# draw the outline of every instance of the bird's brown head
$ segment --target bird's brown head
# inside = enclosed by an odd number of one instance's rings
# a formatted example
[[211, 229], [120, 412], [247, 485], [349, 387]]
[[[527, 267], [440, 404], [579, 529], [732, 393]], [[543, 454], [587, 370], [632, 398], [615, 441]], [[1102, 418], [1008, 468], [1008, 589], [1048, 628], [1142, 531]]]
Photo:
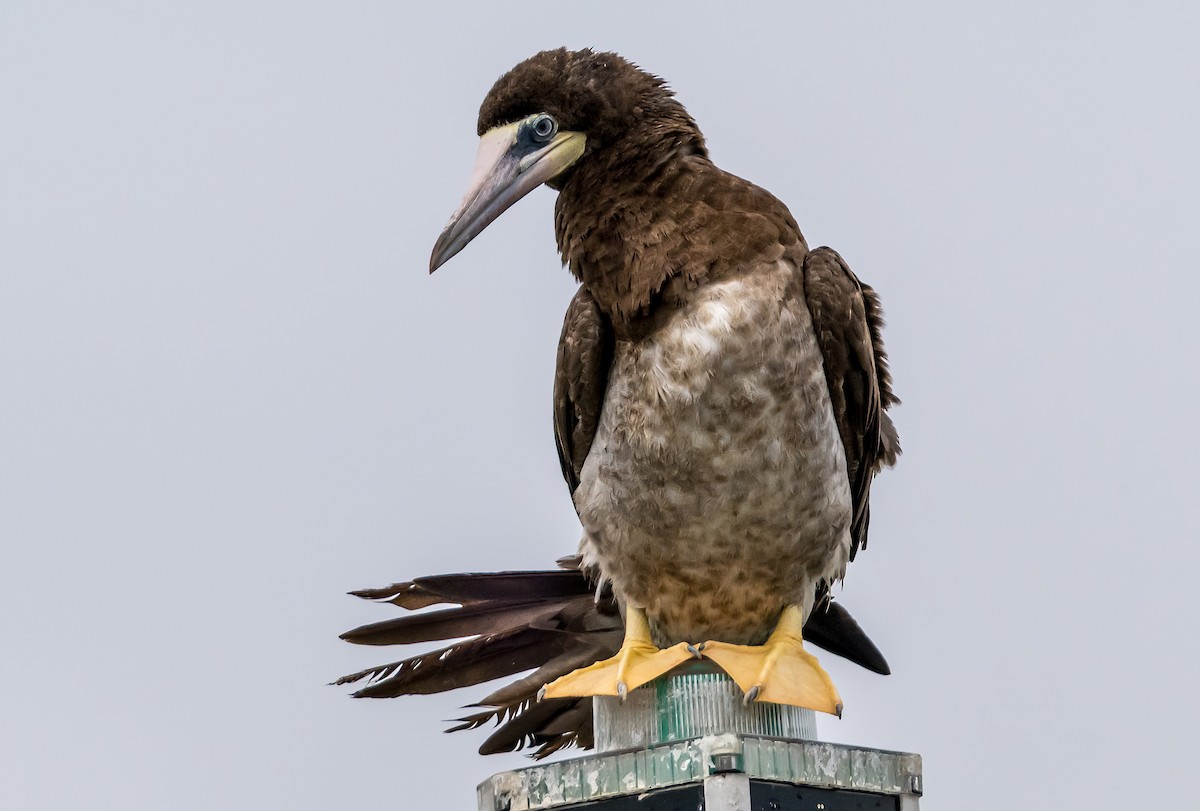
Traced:
[[[524, 61], [499, 78], [481, 105], [477, 129], [481, 140], [475, 168], [467, 194], [436, 243], [430, 262], [430, 273], [451, 258], [517, 200], [542, 183], [561, 189], [583, 167], [612, 161], [614, 155], [644, 156], [647, 144], [684, 145], [691, 154], [706, 154], [702, 135], [682, 105], [676, 101], [664, 81], [614, 53], [560, 49], [542, 52]], [[642, 147], [621, 149], [632, 141]]]

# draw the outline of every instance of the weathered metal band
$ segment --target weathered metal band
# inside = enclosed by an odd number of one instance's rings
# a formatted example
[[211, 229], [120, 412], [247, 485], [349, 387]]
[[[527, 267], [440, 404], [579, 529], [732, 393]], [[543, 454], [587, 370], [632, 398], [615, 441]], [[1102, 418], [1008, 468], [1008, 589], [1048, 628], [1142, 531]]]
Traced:
[[919, 755], [816, 742], [780, 740], [753, 736], [728, 734], [671, 743], [633, 751], [605, 753], [499, 773], [478, 785], [479, 811], [531, 811], [643, 792], [699, 781], [724, 771], [739, 771], [752, 778], [824, 788], [853, 790], [901, 797], [902, 807], [914, 805], [902, 801], [918, 797], [921, 792], [921, 759]]

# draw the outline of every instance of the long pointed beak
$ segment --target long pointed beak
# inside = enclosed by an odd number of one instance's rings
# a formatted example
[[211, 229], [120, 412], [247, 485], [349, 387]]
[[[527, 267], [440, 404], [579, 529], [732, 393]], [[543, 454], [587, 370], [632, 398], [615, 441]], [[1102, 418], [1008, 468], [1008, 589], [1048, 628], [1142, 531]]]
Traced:
[[491, 130], [482, 137], [468, 191], [434, 246], [429, 267], [430, 274], [460, 251], [509, 207], [536, 187], [558, 175], [575, 161], [583, 153], [585, 136], [580, 132], [561, 131], [546, 143], [522, 143], [518, 122]]

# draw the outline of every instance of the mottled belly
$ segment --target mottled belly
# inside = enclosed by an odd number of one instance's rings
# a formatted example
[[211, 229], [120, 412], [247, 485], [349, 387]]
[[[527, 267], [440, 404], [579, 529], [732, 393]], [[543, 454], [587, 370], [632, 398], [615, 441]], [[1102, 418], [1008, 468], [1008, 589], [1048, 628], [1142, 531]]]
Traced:
[[750, 282], [734, 280], [707, 286], [699, 297], [650, 338], [617, 346], [600, 425], [582, 472], [575, 502], [585, 529], [583, 552], [612, 582], [619, 599], [646, 609], [659, 644], [710, 639], [746, 643], [762, 642], [785, 604], [810, 606], [817, 582], [842, 576], [848, 556], [851, 504], [843, 449], [833, 416], [821, 359], [804, 302], [784, 295], [792, 270], [782, 262], [775, 270]]

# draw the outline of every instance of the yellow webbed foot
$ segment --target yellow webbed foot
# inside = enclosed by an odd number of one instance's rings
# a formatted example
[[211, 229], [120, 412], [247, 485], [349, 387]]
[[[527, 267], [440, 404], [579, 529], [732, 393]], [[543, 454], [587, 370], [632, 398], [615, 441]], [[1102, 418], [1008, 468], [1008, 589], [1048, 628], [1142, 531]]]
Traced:
[[618, 653], [613, 657], [569, 673], [544, 686], [539, 694], [539, 698], [579, 697], [601, 695], [625, 696], [627, 692], [651, 681], [694, 656], [693, 652], [686, 643], [679, 643], [662, 651], [651, 642], [648, 623], [643, 612], [635, 608], [627, 608], [626, 637]]
[[614, 657], [574, 671], [546, 685], [539, 695], [543, 698], [576, 697], [602, 695], [626, 696], [627, 692], [647, 683], [693, 657], [685, 643], [680, 643], [662, 651], [652, 645], [631, 645], [626, 643]]
[[803, 620], [800, 609], [790, 605], [783, 612], [774, 632], [763, 646], [746, 646], [717, 642], [706, 642], [701, 648], [704, 657], [713, 660], [736, 682], [746, 695], [746, 701], [761, 701], [805, 707], [840, 716], [843, 705], [839, 694], [830, 677], [815, 657], [803, 649], [801, 631]]

